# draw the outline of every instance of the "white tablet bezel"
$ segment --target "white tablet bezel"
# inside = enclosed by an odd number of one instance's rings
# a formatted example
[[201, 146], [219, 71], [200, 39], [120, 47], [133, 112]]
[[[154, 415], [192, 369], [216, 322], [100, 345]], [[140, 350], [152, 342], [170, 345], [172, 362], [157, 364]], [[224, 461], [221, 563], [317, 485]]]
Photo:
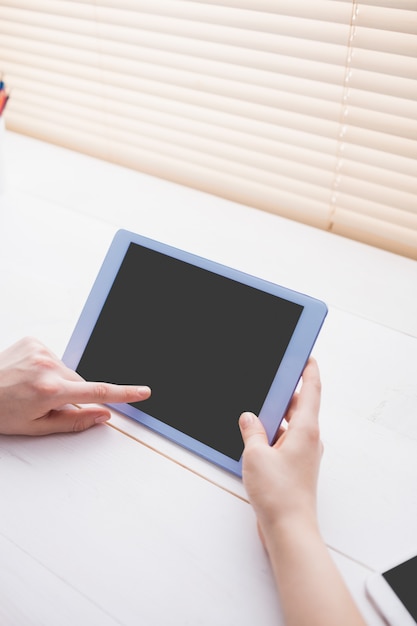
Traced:
[[[127, 251], [132, 242], [182, 261], [301, 305], [303, 309], [296, 327], [259, 415], [265, 427], [269, 441], [273, 442], [289, 402], [294, 392], [327, 313], [327, 307], [324, 302], [303, 294], [272, 283], [240, 271], [126, 230], [119, 230], [116, 234], [101, 267], [63, 356], [63, 360], [66, 365], [76, 370], [94, 327]], [[236, 475], [241, 476], [241, 459], [237, 461], [183, 433], [128, 404], [112, 404], [111, 407], [132, 418]]]

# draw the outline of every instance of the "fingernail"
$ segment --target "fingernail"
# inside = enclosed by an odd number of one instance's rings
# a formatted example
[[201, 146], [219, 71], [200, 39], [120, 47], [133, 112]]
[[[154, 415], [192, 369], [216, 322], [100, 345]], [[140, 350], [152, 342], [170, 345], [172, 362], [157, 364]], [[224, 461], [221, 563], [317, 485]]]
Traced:
[[110, 419], [110, 415], [106, 413], [107, 414], [99, 414], [94, 420], [96, 424], [103, 423], [109, 420]]
[[241, 416], [239, 421], [241, 426], [244, 428], [250, 425], [254, 422], [255, 418], [254, 414], [249, 412], [244, 412]]
[[149, 386], [138, 386], [137, 389], [138, 393], [139, 393], [142, 395], [146, 394], [150, 394], [151, 392], [151, 390]]

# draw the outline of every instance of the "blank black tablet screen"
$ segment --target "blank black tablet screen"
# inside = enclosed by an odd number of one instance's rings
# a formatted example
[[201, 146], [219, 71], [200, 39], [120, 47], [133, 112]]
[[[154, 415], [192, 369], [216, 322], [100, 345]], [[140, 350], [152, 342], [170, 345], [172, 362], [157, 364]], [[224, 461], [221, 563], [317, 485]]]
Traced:
[[86, 380], [104, 381], [123, 384], [148, 385], [152, 388], [152, 398], [132, 406], [238, 461], [244, 449], [237, 424], [240, 413], [247, 410], [259, 413], [302, 311], [302, 306], [133, 243], [129, 247], [76, 370]]
[[402, 602], [414, 619], [417, 621], [417, 604], [416, 587], [417, 565], [417, 557], [414, 557], [409, 560], [389, 570], [383, 574], [383, 576]]

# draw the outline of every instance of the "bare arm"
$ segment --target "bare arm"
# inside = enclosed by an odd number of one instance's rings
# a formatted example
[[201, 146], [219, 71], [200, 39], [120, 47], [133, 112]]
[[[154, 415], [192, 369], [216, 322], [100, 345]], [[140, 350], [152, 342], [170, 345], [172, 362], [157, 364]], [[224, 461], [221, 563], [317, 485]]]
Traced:
[[249, 498], [257, 516], [260, 535], [270, 558], [287, 626], [364, 626], [364, 622], [320, 535], [316, 514], [316, 487], [322, 451], [318, 422], [321, 387], [317, 363], [311, 359], [304, 370], [301, 392], [294, 396], [287, 415], [288, 429], [282, 430], [274, 446], [269, 446], [264, 429], [259, 419], [251, 413], [243, 413], [239, 422], [245, 446], [243, 461], [243, 479]]
[[84, 430], [110, 418], [110, 411], [102, 406], [80, 406], [80, 404], [101, 403], [135, 402], [148, 398], [150, 394], [149, 387], [118, 385], [103, 383], [86, 382], [76, 373], [67, 367], [47, 348], [35, 339], [25, 338], [0, 353], [0, 434], [44, 435], [52, 433]]

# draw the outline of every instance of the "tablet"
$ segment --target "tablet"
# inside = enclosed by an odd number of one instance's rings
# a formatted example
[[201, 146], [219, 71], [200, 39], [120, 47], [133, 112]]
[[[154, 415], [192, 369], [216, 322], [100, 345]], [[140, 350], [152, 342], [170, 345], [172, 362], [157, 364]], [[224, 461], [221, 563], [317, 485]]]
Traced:
[[243, 444], [238, 425], [239, 415], [246, 410], [258, 414], [272, 443], [327, 313], [327, 306], [319, 300], [131, 232], [122, 229], [116, 233], [63, 356], [64, 362], [87, 380], [150, 386], [153, 394], [146, 401], [129, 404], [116, 404], [111, 407], [236, 475], [240, 476]]

